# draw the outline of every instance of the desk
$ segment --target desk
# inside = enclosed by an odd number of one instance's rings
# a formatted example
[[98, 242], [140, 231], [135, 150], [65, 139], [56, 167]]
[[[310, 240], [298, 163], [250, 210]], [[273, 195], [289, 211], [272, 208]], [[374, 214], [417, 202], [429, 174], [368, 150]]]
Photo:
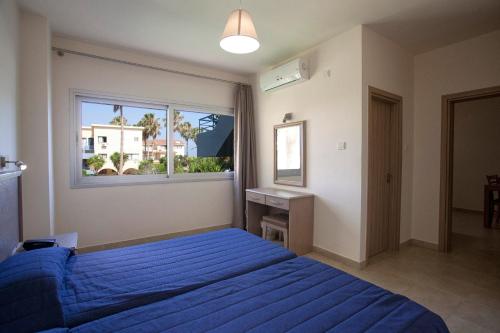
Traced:
[[262, 232], [260, 224], [263, 216], [278, 212], [287, 212], [289, 217], [288, 228], [289, 228], [288, 241], [289, 249], [298, 255], [302, 255], [312, 251], [314, 218], [314, 195], [306, 193], [270, 188], [255, 188], [246, 190], [246, 201], [247, 231], [256, 235], [261, 236]]
[[485, 185], [484, 188], [484, 215], [483, 213], [484, 219], [484, 227], [489, 228], [491, 228], [492, 224], [493, 214], [493, 193], [496, 191], [500, 191], [500, 185]]

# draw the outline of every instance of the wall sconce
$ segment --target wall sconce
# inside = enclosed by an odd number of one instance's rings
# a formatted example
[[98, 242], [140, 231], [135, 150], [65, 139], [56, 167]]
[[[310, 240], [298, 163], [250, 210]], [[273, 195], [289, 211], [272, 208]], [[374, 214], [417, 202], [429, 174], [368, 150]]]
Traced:
[[283, 121], [281, 122], [286, 123], [286, 121], [288, 121], [292, 119], [292, 113], [286, 113], [284, 116]]
[[4, 168], [8, 165], [6, 164], [13, 164], [21, 170], [23, 170], [22, 171], [27, 169], [27, 165], [24, 162], [20, 161], [8, 161], [5, 156], [0, 156], [0, 168]]

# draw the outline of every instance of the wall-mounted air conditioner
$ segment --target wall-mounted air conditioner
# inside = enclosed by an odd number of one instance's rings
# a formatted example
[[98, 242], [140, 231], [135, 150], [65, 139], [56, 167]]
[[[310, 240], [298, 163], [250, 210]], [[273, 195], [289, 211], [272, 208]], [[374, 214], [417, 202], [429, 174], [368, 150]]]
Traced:
[[260, 79], [260, 85], [262, 90], [267, 92], [282, 87], [298, 83], [309, 79], [309, 72], [306, 61], [303, 59], [299, 58], [278, 67], [265, 73], [261, 74]]

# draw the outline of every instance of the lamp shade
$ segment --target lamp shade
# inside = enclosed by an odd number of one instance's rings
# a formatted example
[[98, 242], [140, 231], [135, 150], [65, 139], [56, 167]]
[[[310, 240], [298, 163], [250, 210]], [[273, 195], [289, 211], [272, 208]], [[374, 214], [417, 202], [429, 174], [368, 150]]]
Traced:
[[238, 54], [244, 54], [256, 51], [260, 46], [252, 19], [249, 13], [242, 9], [237, 9], [230, 13], [220, 43], [221, 48], [228, 52]]

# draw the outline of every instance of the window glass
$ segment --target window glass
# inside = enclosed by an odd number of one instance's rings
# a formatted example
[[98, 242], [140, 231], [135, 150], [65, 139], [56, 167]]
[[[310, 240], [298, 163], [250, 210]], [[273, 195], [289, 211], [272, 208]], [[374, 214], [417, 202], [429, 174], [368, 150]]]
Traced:
[[[80, 139], [76, 145], [75, 158], [72, 163], [72, 185], [81, 186], [122, 184], [166, 181], [167, 177], [182, 179], [213, 177], [231, 178], [233, 169], [233, 144], [234, 118], [228, 110], [220, 108], [220, 112], [204, 112], [204, 109], [197, 106], [182, 108], [175, 106], [138, 102], [119, 101], [112, 98], [99, 98], [76, 96], [78, 108], [75, 109]], [[227, 175], [207, 175], [212, 174], [227, 173]]]
[[189, 111], [175, 110], [173, 116], [173, 126], [174, 140], [173, 144], [174, 158], [174, 174], [190, 173], [228, 172], [234, 170], [233, 159], [233, 145], [234, 117], [231, 115], [227, 115]]
[[[83, 176], [141, 175], [152, 174], [166, 174], [168, 169], [166, 156], [167, 146], [167, 131], [166, 126], [167, 112], [161, 109], [145, 108], [111, 104], [88, 102], [81, 102], [82, 172]], [[97, 137], [97, 144], [93, 139]]]

